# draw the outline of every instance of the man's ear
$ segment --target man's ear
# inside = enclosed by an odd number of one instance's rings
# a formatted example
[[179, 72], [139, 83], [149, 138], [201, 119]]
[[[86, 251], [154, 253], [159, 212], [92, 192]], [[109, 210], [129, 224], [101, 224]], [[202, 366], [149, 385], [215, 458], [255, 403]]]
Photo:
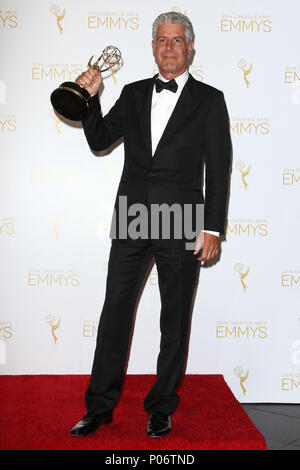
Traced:
[[153, 56], [155, 56], [155, 44], [153, 40], [152, 41], [152, 48]]
[[194, 48], [194, 42], [190, 41], [188, 44], [188, 57], [189, 59], [192, 53]]

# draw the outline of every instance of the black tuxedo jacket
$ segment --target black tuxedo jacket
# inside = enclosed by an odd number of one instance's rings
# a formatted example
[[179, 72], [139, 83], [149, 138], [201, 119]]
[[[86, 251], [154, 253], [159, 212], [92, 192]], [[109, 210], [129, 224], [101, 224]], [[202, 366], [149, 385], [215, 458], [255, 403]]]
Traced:
[[[106, 149], [123, 136], [125, 155], [124, 166], [116, 198], [115, 208], [118, 212], [118, 195], [127, 195], [128, 205], [135, 203], [152, 204], [172, 203], [188, 204], [204, 204], [204, 229], [225, 233], [225, 222], [231, 149], [228, 114], [222, 91], [196, 80], [190, 74], [153, 155], [151, 145], [151, 102], [155, 77], [138, 81], [124, 86], [119, 98], [109, 112], [102, 118], [98, 95], [92, 97], [88, 116], [82, 121], [85, 134], [91, 149], [98, 151]], [[204, 161], [205, 163], [205, 202], [202, 189]]]

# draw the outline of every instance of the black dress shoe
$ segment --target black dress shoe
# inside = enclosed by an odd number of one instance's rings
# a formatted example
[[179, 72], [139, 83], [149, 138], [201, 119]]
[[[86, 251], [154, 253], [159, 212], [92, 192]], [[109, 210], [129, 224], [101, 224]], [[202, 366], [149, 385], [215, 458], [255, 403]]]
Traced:
[[165, 414], [161, 413], [151, 413], [148, 420], [147, 425], [147, 436], [152, 437], [160, 437], [168, 435], [171, 431], [171, 419], [170, 415]]
[[93, 433], [97, 431], [98, 427], [102, 424], [107, 424], [112, 422], [112, 414], [111, 412], [101, 415], [96, 414], [91, 412], [87, 412], [83, 418], [71, 429], [70, 434], [73, 436], [85, 436]]

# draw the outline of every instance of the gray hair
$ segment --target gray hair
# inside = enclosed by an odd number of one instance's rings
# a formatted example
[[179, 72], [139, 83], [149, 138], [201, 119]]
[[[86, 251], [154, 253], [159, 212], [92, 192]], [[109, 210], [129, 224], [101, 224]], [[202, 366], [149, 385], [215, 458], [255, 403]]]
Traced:
[[152, 27], [152, 38], [154, 42], [156, 42], [157, 28], [162, 24], [166, 22], [169, 23], [182, 24], [185, 28], [185, 34], [187, 43], [194, 40], [194, 32], [192, 24], [188, 17], [178, 12], [174, 11], [164, 13], [160, 14], [155, 20]]

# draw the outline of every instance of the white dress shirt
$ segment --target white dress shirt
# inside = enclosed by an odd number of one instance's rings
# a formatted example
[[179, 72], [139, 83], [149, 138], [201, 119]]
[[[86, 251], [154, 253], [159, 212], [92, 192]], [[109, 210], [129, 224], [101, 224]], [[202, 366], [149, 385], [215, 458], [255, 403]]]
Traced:
[[[152, 151], [152, 157], [154, 154], [158, 143], [178, 100], [183, 88], [187, 81], [189, 76], [187, 68], [181, 75], [175, 78], [178, 87], [175, 93], [168, 90], [164, 89], [159, 93], [156, 92], [156, 86], [153, 87], [151, 117], [151, 129]], [[204, 230], [203, 231], [214, 235], [219, 236], [219, 232]], [[165, 78], [159, 74], [158, 77], [161, 81], [168, 82]]]

